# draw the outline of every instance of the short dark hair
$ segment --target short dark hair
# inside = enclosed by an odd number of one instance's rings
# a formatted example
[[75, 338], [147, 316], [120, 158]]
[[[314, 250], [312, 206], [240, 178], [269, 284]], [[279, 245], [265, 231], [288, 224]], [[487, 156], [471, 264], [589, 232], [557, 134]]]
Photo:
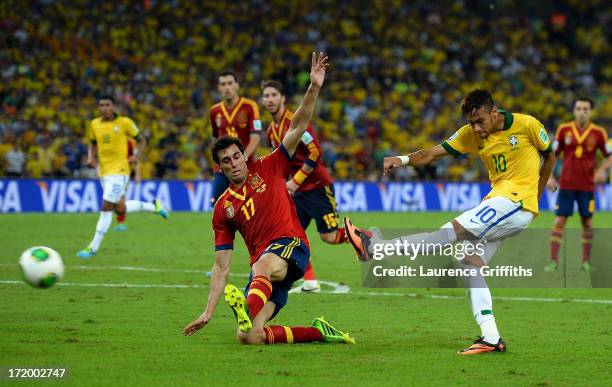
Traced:
[[98, 99], [98, 103], [102, 100], [110, 100], [114, 105], [115, 101], [115, 100], [113, 96], [109, 94], [103, 94], [105, 95], [101, 95]]
[[464, 98], [461, 107], [463, 116], [466, 117], [475, 109], [478, 109], [484, 106], [490, 111], [495, 104], [494, 103], [491, 93], [487, 90], [475, 89], [467, 94]]
[[238, 76], [236, 72], [230, 69], [226, 69], [218, 73], [217, 78], [218, 81], [220, 77], [225, 76], [232, 76], [237, 84], [239, 81]]
[[572, 111], [575, 107], [577, 102], [587, 102], [590, 104], [590, 108], [593, 109], [594, 107], [594, 101], [591, 99], [587, 97], [579, 97], [575, 99], [572, 104]]
[[228, 148], [232, 145], [236, 145], [243, 154], [244, 152], [244, 147], [239, 138], [228, 136], [224, 136], [219, 138], [213, 143], [211, 153], [212, 151], [212, 156], [214, 161], [218, 164], [220, 164], [218, 153], [220, 151]]
[[281, 82], [274, 80], [265, 80], [267, 81], [263, 81], [261, 85], [261, 89], [262, 91], [266, 88], [271, 87], [277, 90], [280, 94], [284, 96], [285, 95], [284, 90], [284, 88]]

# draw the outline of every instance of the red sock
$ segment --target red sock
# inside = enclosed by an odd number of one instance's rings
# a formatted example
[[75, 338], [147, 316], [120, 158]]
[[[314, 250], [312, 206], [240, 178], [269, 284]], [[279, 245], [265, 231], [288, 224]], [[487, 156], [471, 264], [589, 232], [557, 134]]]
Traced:
[[303, 278], [305, 280], [316, 280], [316, 277], [312, 267], [311, 263], [309, 262], [306, 268]]
[[563, 229], [553, 227], [551, 234], [551, 240], [550, 238], [551, 248], [551, 256], [550, 256], [553, 261], [558, 262], [558, 255], [562, 241], [563, 241]]
[[323, 341], [323, 337], [318, 329], [313, 327], [294, 327], [278, 326], [265, 326], [264, 330], [266, 334], [266, 344], [294, 343], [298, 343], [318, 341]]
[[261, 310], [270, 297], [272, 293], [272, 285], [269, 278], [267, 278], [264, 276], [257, 276], [253, 278], [253, 279], [249, 287], [246, 300], [251, 319], [254, 319]]
[[125, 221], [126, 216], [124, 212], [124, 214], [117, 214], [116, 220], [117, 218], [117, 223], [124, 223]]
[[586, 262], [590, 260], [591, 250], [591, 246], [593, 235], [593, 229], [591, 228], [586, 228], [588, 229], [583, 229], [582, 238], [582, 247], [583, 251], [582, 258], [582, 262]]
[[336, 238], [333, 244], [337, 244], [344, 243], [347, 241], [347, 237], [346, 230], [345, 228], [338, 228], [336, 234]]

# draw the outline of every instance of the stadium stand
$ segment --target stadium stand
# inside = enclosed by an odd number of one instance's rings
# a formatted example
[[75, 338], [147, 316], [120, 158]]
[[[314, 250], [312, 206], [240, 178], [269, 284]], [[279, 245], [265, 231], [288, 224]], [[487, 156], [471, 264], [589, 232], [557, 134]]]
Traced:
[[[438, 143], [463, 122], [457, 104], [464, 93], [476, 87], [492, 88], [496, 101], [506, 109], [533, 114], [542, 119], [550, 132], [560, 122], [571, 119], [569, 106], [576, 95], [588, 95], [596, 99], [596, 121], [608, 126], [612, 120], [611, 8], [603, 1], [573, 0], [558, 2], [465, 1], [461, 2], [402, 1], [261, 1], [240, 2], [138, 1], [3, 1], [0, 7], [0, 176], [92, 177], [96, 174], [84, 165], [85, 133], [89, 121], [96, 113], [96, 95], [114, 94], [123, 113], [135, 119], [150, 143], [141, 167], [142, 178], [209, 178], [212, 162], [208, 151], [211, 132], [206, 110], [218, 99], [215, 74], [223, 68], [233, 68], [241, 74], [242, 95], [258, 99], [260, 80], [274, 78], [284, 83], [289, 95], [303, 91], [309, 75], [303, 71], [313, 49], [326, 51], [333, 61], [328, 83], [324, 89], [315, 124], [322, 140], [325, 160], [337, 179], [378, 179], [383, 157]], [[458, 164], [440, 163], [437, 167], [418, 171], [404, 169], [393, 179], [481, 180], [483, 169], [469, 168], [467, 160]]]

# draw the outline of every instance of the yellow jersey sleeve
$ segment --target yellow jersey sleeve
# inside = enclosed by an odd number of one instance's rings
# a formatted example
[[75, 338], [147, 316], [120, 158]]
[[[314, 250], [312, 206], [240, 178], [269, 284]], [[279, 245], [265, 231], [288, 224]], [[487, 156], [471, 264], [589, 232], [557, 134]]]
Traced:
[[533, 117], [529, 117], [527, 125], [527, 129], [528, 135], [531, 141], [538, 151], [543, 152], [552, 152], [552, 145], [548, 134], [544, 126], [540, 121]]
[[467, 153], [478, 153], [478, 145], [469, 124], [462, 127], [451, 136], [445, 141], [441, 144], [444, 149], [450, 154], [457, 158]]
[[128, 137], [133, 137], [131, 138], [137, 137], [140, 131], [138, 127], [136, 125], [133, 120], [127, 117], [123, 117], [122, 124], [124, 130]]
[[97, 141], [96, 138], [94, 129], [95, 127], [96, 120], [95, 119], [91, 121], [88, 127], [87, 129], [86, 127], [87, 133], [87, 137], [90, 143], [94, 143]]

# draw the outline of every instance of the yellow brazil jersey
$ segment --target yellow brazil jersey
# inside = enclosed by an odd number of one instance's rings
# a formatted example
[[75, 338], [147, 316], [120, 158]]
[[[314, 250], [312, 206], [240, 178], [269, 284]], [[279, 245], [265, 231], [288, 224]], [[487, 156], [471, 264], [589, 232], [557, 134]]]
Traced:
[[91, 124], [89, 139], [97, 144], [97, 148], [99, 164], [99, 176], [116, 175], [130, 175], [130, 169], [128, 161], [128, 138], [137, 136], [139, 132], [138, 128], [130, 118], [121, 116], [115, 116], [113, 120], [104, 121], [99, 117], [94, 119]]
[[492, 189], [485, 199], [497, 196], [505, 197], [515, 202], [522, 202], [523, 208], [537, 214], [538, 210], [538, 189], [540, 162], [539, 152], [550, 152], [552, 149], [549, 137], [544, 127], [538, 120], [531, 116], [517, 113], [511, 113], [500, 110], [506, 116], [503, 130], [494, 133], [483, 139], [474, 132], [469, 124], [462, 127], [442, 144], [446, 151], [456, 157], [466, 153], [477, 153], [485, 165], [488, 171]]

